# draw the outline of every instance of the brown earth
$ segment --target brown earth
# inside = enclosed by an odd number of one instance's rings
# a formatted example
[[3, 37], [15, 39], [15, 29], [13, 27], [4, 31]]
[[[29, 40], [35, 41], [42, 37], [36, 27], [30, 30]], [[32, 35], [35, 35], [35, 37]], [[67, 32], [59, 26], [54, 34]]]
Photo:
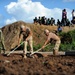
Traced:
[[75, 75], [75, 56], [52, 56], [51, 54], [51, 56], [36, 58], [28, 58], [26, 59], [22, 58], [22, 56], [18, 54], [14, 55], [16, 54], [13, 54], [9, 57], [5, 57], [7, 56], [0, 55], [0, 75]]
[[[11, 54], [11, 56], [7, 57], [8, 56], [4, 56], [0, 54], [0, 75], [75, 75], [75, 56], [52, 56], [52, 55], [45, 57], [33, 58], [29, 58], [25, 59], [21, 56], [23, 55], [17, 54]], [[4, 27], [2, 29], [4, 35], [5, 41], [6, 49], [9, 50], [15, 47], [18, 43], [19, 34], [20, 26], [21, 24], [28, 25], [31, 29], [33, 32], [34, 44], [38, 44], [41, 43], [41, 44], [43, 43], [45, 39], [45, 35], [43, 33], [44, 29], [46, 29], [46, 28], [50, 30], [51, 31], [56, 30], [57, 28], [57, 26], [48, 26], [40, 25], [42, 26], [38, 25], [30, 24], [20, 21], [18, 22], [16, 22], [9, 25], [7, 25]], [[68, 31], [74, 29], [75, 29], [75, 27], [63, 27], [63, 31], [67, 32]]]

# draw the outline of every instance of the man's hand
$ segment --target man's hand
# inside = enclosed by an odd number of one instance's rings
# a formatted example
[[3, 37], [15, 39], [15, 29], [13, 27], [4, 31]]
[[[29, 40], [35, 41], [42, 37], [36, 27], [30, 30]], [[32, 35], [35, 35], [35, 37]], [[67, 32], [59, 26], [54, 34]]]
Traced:
[[25, 39], [26, 42], [28, 39]]
[[28, 41], [29, 37], [28, 37], [24, 40], [27, 41]]
[[20, 45], [21, 44], [18, 44], [18, 48]]
[[44, 47], [43, 45], [41, 49], [44, 49], [45, 45]]

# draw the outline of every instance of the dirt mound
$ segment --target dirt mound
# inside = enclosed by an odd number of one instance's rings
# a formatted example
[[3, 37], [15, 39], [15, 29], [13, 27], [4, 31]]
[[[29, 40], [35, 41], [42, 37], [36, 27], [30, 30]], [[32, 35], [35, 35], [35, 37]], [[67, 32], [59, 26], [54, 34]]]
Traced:
[[[25, 25], [29, 26], [31, 29], [33, 33], [34, 44], [38, 44], [42, 43], [45, 38], [45, 35], [43, 33], [44, 29], [48, 28], [49, 30], [57, 29], [56, 28], [56, 26], [52, 27], [49, 28], [48, 26], [46, 26], [40, 25], [42, 26], [38, 25], [37, 25], [26, 23], [22, 21], [19, 21], [5, 26], [2, 28], [2, 30], [4, 35], [5, 41], [6, 50], [10, 50], [17, 46], [19, 37], [20, 29], [20, 25], [24, 24]], [[54, 29], [52, 29], [52, 28], [53, 28]], [[42, 37], [42, 38], [41, 39], [41, 37]]]
[[21, 57], [23, 56], [19, 55], [13, 55], [15, 54], [11, 55], [13, 56], [7, 57], [0, 55], [0, 75], [75, 75], [75, 57], [73, 56], [52, 56], [37, 58], [29, 58], [25, 59]]
[[23, 22], [18, 21], [20, 22], [16, 22], [9, 25], [4, 26], [2, 29], [4, 35], [5, 41], [6, 50], [9, 50], [15, 47], [18, 43], [19, 33], [21, 23], [22, 24], [27, 24]]
[[[49, 29], [51, 31], [57, 30], [57, 26], [50, 26], [42, 25], [38, 25], [22, 22], [24, 21], [20, 21], [4, 26], [2, 29], [4, 35], [5, 41], [6, 50], [10, 50], [17, 46], [18, 44], [19, 35], [20, 31], [20, 25], [22, 24], [26, 25], [30, 27], [33, 33], [33, 35], [34, 45], [41, 44], [41, 46], [44, 42], [46, 38], [46, 37], [43, 32], [44, 32], [45, 29]], [[68, 31], [74, 29], [75, 29], [75, 27], [63, 27], [63, 31]]]

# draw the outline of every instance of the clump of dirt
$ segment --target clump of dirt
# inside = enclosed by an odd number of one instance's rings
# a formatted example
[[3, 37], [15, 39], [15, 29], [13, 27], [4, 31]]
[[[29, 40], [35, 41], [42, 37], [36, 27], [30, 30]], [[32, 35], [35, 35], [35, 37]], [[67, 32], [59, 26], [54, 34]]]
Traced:
[[8, 57], [1, 55], [0, 56], [0, 75], [75, 75], [75, 56], [53, 56], [51, 55], [46, 57], [34, 58], [29, 58], [25, 59], [20, 55], [19, 54], [17, 55], [14, 54]]

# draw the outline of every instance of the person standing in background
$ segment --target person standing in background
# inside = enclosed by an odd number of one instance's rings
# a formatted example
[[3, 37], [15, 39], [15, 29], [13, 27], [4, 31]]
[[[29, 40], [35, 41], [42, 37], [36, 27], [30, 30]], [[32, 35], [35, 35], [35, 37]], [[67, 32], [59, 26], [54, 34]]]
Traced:
[[74, 20], [75, 18], [75, 10], [73, 8], [72, 13], [72, 20]]

